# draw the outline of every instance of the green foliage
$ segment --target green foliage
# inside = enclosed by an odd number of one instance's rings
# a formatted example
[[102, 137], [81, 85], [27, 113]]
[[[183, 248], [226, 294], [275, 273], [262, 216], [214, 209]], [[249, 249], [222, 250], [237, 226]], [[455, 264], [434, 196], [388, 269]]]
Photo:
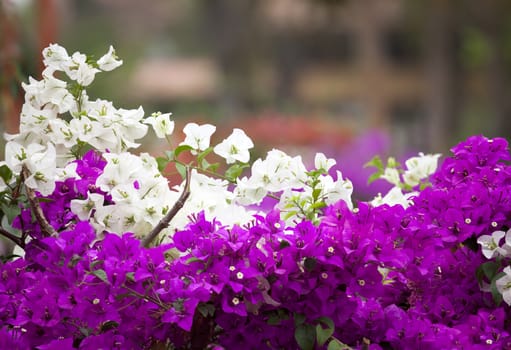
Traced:
[[381, 177], [382, 174], [383, 176], [384, 171], [384, 167], [383, 163], [381, 159], [378, 155], [375, 155], [371, 160], [364, 164], [364, 167], [376, 167], [376, 172], [375, 172], [369, 176], [368, 180], [368, 184], [370, 184]]

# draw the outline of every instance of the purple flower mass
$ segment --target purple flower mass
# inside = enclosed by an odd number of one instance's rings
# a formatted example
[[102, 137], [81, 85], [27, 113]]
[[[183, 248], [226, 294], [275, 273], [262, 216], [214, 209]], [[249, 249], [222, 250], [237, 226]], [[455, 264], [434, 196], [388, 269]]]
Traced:
[[[27, 209], [16, 219], [15, 226], [29, 231], [32, 239], [27, 245], [25, 257], [0, 264], [0, 349], [148, 349], [160, 346], [181, 349], [238, 349], [305, 349], [324, 348], [335, 342], [357, 349], [511, 349], [511, 312], [509, 306], [493, 301], [491, 293], [481, 291], [480, 266], [487, 261], [476, 242], [478, 237], [511, 228], [511, 172], [509, 151], [506, 140], [474, 136], [456, 146], [431, 179], [431, 185], [418, 193], [410, 207], [382, 205], [375, 207], [360, 201], [352, 211], [342, 201], [325, 208], [318, 226], [306, 221], [287, 228], [276, 210], [256, 217], [249, 227], [227, 227], [198, 213], [185, 229], [176, 233], [172, 244], [146, 248], [130, 232], [120, 236], [104, 232], [104, 238], [97, 240], [94, 228], [87, 222], [80, 221], [70, 210], [70, 200], [85, 198], [88, 191], [102, 194], [94, 185], [105, 164], [99, 155], [91, 152], [76, 163], [81, 180], [69, 179], [57, 185], [55, 191], [41, 206], [50, 223], [59, 233], [58, 237], [42, 237], [40, 229]], [[510, 261], [501, 261], [503, 267]]]

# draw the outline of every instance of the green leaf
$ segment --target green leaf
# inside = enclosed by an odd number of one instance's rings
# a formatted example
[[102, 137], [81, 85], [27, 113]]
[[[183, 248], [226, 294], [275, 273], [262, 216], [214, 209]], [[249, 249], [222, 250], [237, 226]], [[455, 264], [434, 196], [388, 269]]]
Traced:
[[316, 200], [318, 199], [320, 194], [321, 194], [322, 190], [321, 188], [315, 188], [312, 193], [312, 197], [314, 201], [318, 201]]
[[327, 350], [352, 350], [352, 348], [345, 344], [334, 338], [334, 339], [330, 341], [328, 345]]
[[482, 272], [487, 279], [491, 281], [493, 278], [497, 273], [500, 268], [500, 264], [494, 261], [488, 261], [482, 264], [481, 265], [477, 270], [481, 269]]
[[367, 184], [370, 184], [375, 181], [379, 179], [383, 173], [384, 172], [378, 171], [374, 173], [368, 178]]
[[317, 202], [311, 205], [311, 208], [314, 209], [319, 209], [323, 208], [327, 206], [325, 202], [324, 201], [321, 201]]
[[106, 283], [108, 283], [108, 279], [106, 273], [103, 269], [99, 269], [91, 272], [93, 275], [97, 277], [101, 280]]
[[9, 225], [12, 224], [13, 220], [21, 213], [21, 208], [17, 205], [8, 205], [4, 203], [2, 203], [0, 207], [2, 212], [6, 217], [9, 224]]
[[208, 171], [216, 172], [218, 169], [220, 165], [220, 163], [212, 163], [214, 164], [209, 164], [207, 168], [204, 169], [206, 170], [210, 170]]
[[200, 165], [201, 164], [206, 156], [213, 151], [213, 147], [210, 147], [205, 150], [201, 152], [197, 155], [197, 161]]
[[210, 163], [205, 159], [201, 159], [199, 163], [199, 166], [200, 168], [205, 170], [209, 168]]
[[131, 282], [135, 282], [134, 276], [134, 272], [127, 272], [125, 276], [127, 281]]
[[188, 265], [195, 262], [199, 262], [204, 264], [204, 261], [199, 258], [195, 257], [190, 257], [192, 258], [187, 259], [185, 263], [187, 265]]
[[157, 157], [156, 159], [158, 167], [158, 170], [161, 172], [166, 168], [169, 163], [169, 160], [165, 157]]
[[301, 350], [313, 350], [315, 342], [315, 329], [313, 325], [307, 324], [300, 324], [295, 330], [295, 339], [299, 346]]
[[503, 273], [505, 272], [502, 272], [493, 277], [490, 288], [493, 299], [497, 307], [500, 305], [503, 300], [502, 294], [498, 291], [496, 284], [496, 281], [507, 274]]
[[304, 323], [306, 319], [305, 315], [296, 313], [294, 315], [294, 321], [295, 327], [299, 327], [298, 326], [303, 324]]
[[314, 270], [317, 264], [317, 262], [315, 258], [305, 258], [304, 262], [304, 266], [307, 271], [309, 271], [309, 272]]
[[12, 177], [12, 172], [8, 166], [4, 164], [5, 165], [0, 166], [0, 176], [4, 181], [5, 183], [9, 183]]
[[203, 317], [214, 316], [215, 311], [215, 307], [213, 304], [207, 303], [200, 303], [197, 307], [198, 311], [200, 312]]
[[187, 151], [193, 150], [193, 148], [191, 146], [187, 145], [179, 145], [174, 151], [174, 157], [177, 158], [182, 152]]
[[290, 246], [290, 245], [289, 241], [282, 239], [284, 240], [281, 240], [279, 245], [279, 249], [283, 249]]
[[390, 168], [396, 168], [400, 165], [399, 164], [394, 157], [389, 157], [387, 161], [387, 167]]
[[248, 165], [240, 164], [235, 164], [231, 166], [226, 170], [225, 175], [228, 180], [232, 182], [235, 182], [238, 177], [240, 176], [243, 171], [243, 169]]
[[296, 211], [288, 211], [290, 212], [286, 212], [283, 218], [284, 222], [285, 221], [294, 216], [297, 215], [298, 212]]
[[278, 313], [272, 313], [268, 318], [267, 323], [268, 325], [275, 326], [280, 324], [282, 320], [281, 319]]
[[86, 337], [88, 337], [90, 334], [92, 330], [92, 329], [85, 327], [80, 327], [79, 329], [80, 333], [81, 333]]
[[[319, 346], [323, 346], [333, 334], [335, 329], [335, 326], [333, 322], [330, 318], [326, 317], [321, 317], [321, 318], [317, 320], [321, 323], [316, 325], [316, 336], [317, 342]], [[322, 324], [326, 325], [326, 328], [323, 328]]]
[[175, 160], [175, 152], [173, 150], [172, 150], [165, 151], [165, 154], [168, 160], [171, 161]]
[[383, 172], [384, 171], [384, 167], [383, 163], [381, 159], [378, 155], [375, 155], [371, 160], [364, 164], [364, 167], [376, 167], [379, 171]]
[[109, 330], [117, 328], [119, 325], [116, 321], [110, 320], [103, 322], [100, 326], [100, 328], [101, 332], [105, 332]]
[[186, 166], [180, 163], [175, 163], [176, 169], [182, 178], [185, 179], [186, 177]]

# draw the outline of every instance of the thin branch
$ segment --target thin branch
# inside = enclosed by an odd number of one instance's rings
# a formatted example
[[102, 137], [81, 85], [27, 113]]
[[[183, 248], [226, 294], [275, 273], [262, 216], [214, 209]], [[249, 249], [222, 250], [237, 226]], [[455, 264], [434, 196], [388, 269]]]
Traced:
[[183, 191], [178, 199], [174, 205], [164, 218], [163, 217], [160, 221], [146, 237], [142, 240], [142, 244], [144, 247], [148, 247], [152, 241], [156, 238], [161, 231], [169, 226], [169, 224], [183, 206], [190, 195], [190, 188], [191, 168], [187, 166], [187, 169], [185, 181], [185, 185]]
[[9, 239], [19, 246], [24, 249], [25, 247], [25, 243], [24, 239], [13, 234], [4, 229], [5, 228], [0, 227], [0, 235]]
[[[57, 236], [57, 231], [49, 223], [44, 215], [44, 214], [35, 195], [34, 191], [25, 184], [25, 188], [32, 212], [33, 212], [35, 217], [41, 228], [42, 233], [46, 236]], [[23, 183], [30, 175], [29, 170], [23, 165], [21, 174]]]

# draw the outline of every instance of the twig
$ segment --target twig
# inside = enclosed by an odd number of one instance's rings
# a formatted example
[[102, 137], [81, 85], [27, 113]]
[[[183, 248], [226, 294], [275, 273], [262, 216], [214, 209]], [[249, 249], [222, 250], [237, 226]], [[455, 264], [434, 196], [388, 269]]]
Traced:
[[4, 229], [5, 228], [0, 227], [0, 235], [5, 237], [9, 239], [19, 246], [24, 249], [25, 247], [25, 243], [24, 239], [13, 234]]
[[142, 241], [142, 245], [145, 247], [148, 247], [161, 231], [169, 226], [169, 224], [183, 206], [190, 195], [190, 185], [191, 171], [190, 167], [187, 167], [186, 177], [185, 182], [185, 186], [180, 196], [174, 205], [171, 209], [149, 233]]
[[[57, 236], [57, 232], [48, 222], [43, 212], [35, 195], [34, 191], [25, 184], [26, 191], [30, 206], [33, 213], [37, 221], [41, 227], [42, 233], [46, 236]], [[21, 174], [23, 183], [30, 175], [29, 170], [23, 165]]]

